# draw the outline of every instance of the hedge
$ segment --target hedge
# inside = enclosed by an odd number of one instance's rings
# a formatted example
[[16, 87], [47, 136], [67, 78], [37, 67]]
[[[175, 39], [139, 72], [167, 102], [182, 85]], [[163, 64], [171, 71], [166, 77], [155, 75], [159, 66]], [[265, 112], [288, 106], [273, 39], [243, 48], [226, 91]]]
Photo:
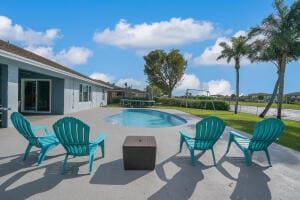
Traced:
[[[230, 108], [229, 104], [227, 102], [218, 100], [198, 100], [188, 99], [187, 102], [187, 107], [191, 108], [206, 109], [210, 110], [214, 110], [213, 106], [214, 103], [215, 110], [224, 110], [228, 111]], [[182, 98], [175, 98], [159, 97], [161, 98], [156, 98], [156, 103], [167, 106], [172, 106], [185, 107], [186, 105], [186, 99]]]

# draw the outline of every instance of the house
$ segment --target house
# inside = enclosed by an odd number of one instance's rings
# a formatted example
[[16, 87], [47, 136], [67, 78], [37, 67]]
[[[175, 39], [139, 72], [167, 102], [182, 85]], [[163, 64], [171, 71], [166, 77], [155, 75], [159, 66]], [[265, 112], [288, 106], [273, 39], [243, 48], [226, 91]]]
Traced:
[[9, 127], [11, 124], [9, 117], [12, 112], [18, 111], [24, 113], [37, 114], [67, 114], [87, 109], [103, 106], [107, 104], [107, 90], [113, 87], [101, 81], [96, 81], [69, 68], [4, 41], [0, 39], [0, 97], [1, 127]]
[[[253, 94], [248, 94], [248, 100], [254, 102], [265, 102], [269, 101], [272, 95], [273, 94], [263, 93], [251, 93]], [[275, 100], [276, 102], [276, 99]]]
[[114, 87], [112, 89], [108, 90], [108, 103], [113, 103], [114, 98], [115, 99], [118, 99], [126, 97], [127, 98], [144, 99], [148, 97], [148, 93], [147, 92], [136, 89], [128, 88], [123, 88], [115, 85], [111, 85]]
[[290, 103], [296, 101], [300, 101], [300, 92], [294, 92], [286, 94], [286, 98], [289, 104]]

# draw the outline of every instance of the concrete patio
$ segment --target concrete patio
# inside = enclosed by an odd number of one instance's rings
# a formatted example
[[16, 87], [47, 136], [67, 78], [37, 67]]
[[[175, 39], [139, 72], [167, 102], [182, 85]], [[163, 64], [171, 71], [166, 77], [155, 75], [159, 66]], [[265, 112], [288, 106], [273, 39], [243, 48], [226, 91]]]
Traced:
[[[11, 199], [99, 199], [172, 199], [270, 199], [300, 199], [300, 153], [276, 144], [271, 144], [270, 151], [273, 167], [268, 167], [264, 152], [255, 152], [253, 158], [253, 163], [251, 167], [246, 166], [242, 152], [233, 144], [228, 155], [224, 155], [227, 143], [228, 133], [231, 128], [227, 127], [223, 136], [215, 145], [217, 167], [213, 166], [211, 152], [197, 153], [196, 167], [190, 164], [189, 153], [185, 145], [182, 153], [178, 154], [179, 144], [179, 130], [183, 129], [194, 136], [195, 124], [200, 118], [175, 110], [164, 110], [168, 112], [173, 113], [186, 119], [188, 123], [184, 125], [168, 128], [130, 128], [113, 125], [105, 122], [104, 117], [121, 112], [121, 108], [99, 108], [80, 112], [71, 115], [81, 119], [91, 126], [91, 139], [95, 138], [100, 132], [106, 133], [107, 137], [105, 141], [106, 157], [100, 158], [101, 150], [97, 152], [92, 174], [88, 176], [88, 157], [82, 157], [70, 158], [67, 167], [66, 175], [60, 175], [60, 171], [64, 157], [65, 151], [61, 145], [49, 152], [41, 167], [37, 166], [38, 150], [33, 148], [31, 153], [26, 161], [22, 161], [23, 154], [28, 143], [14, 128], [0, 129], [0, 199], [6, 200]], [[157, 147], [156, 167], [154, 171], [123, 171], [122, 156], [122, 144], [127, 135], [152, 135], [156, 137]], [[33, 125], [48, 125], [52, 131], [52, 124], [61, 116], [33, 116], [29, 117]]]

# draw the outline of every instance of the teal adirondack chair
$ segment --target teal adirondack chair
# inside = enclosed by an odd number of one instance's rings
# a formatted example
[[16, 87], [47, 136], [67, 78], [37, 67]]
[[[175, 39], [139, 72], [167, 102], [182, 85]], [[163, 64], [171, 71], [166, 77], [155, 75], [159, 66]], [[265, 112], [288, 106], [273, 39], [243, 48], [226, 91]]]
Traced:
[[65, 157], [61, 173], [64, 174], [65, 169], [67, 161], [69, 155], [75, 156], [85, 156], [89, 155], [89, 174], [91, 173], [93, 165], [94, 156], [99, 146], [101, 147], [102, 153], [102, 157], [104, 157], [104, 144], [105, 134], [101, 134], [93, 141], [89, 141], [90, 127], [86, 124], [80, 120], [73, 117], [64, 117], [56, 122], [53, 126], [54, 131], [58, 139], [65, 149], [67, 153]]
[[[34, 146], [41, 149], [38, 159], [38, 165], [41, 165], [48, 151], [55, 147], [60, 143], [54, 134], [50, 134], [47, 126], [42, 126], [32, 127], [31, 123], [21, 114], [17, 112], [13, 112], [11, 115], [11, 120], [14, 126], [22, 136], [23, 136], [27, 139], [29, 143], [27, 147], [24, 155], [23, 160], [27, 160], [26, 159], [32, 147], [33, 146]], [[36, 136], [34, 132], [42, 129], [45, 131], [46, 135], [42, 136]]]
[[195, 165], [194, 150], [205, 150], [203, 151], [210, 149], [212, 153], [212, 154], [214, 165], [216, 165], [215, 157], [213, 147], [214, 145], [221, 136], [226, 126], [225, 122], [221, 119], [217, 117], [213, 116], [211, 116], [203, 119], [196, 124], [196, 135], [194, 138], [190, 137], [187, 133], [181, 130], [180, 133], [180, 151], [178, 152], [181, 152], [183, 143], [185, 142], [190, 152], [191, 159], [192, 165]]
[[238, 133], [233, 131], [230, 131], [230, 132], [226, 154], [228, 153], [232, 142], [233, 142], [243, 151], [245, 158], [246, 164], [249, 165], [251, 164], [252, 156], [253, 152], [256, 151], [264, 151], [267, 157], [269, 165], [272, 166], [269, 153], [268, 150], [268, 146], [274, 142], [276, 140], [277, 140], [282, 133], [284, 129], [285, 125], [284, 124], [281, 120], [274, 118], [268, 118], [256, 124], [254, 129], [252, 138], [249, 138]]

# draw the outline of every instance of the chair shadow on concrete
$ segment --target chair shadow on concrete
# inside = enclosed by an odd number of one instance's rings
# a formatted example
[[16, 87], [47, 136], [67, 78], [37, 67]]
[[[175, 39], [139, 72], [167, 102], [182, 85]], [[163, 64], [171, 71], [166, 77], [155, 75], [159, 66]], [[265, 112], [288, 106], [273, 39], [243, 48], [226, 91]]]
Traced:
[[114, 185], [125, 185], [147, 174], [148, 173], [152, 171], [148, 170], [124, 170], [123, 165], [123, 161], [122, 159], [118, 159], [107, 163], [101, 164], [100, 166], [94, 174], [90, 182], [92, 184]]
[[[230, 197], [232, 199], [262, 199], [267, 200], [272, 198], [270, 190], [267, 183], [271, 180], [269, 176], [263, 172], [269, 168], [269, 166], [261, 166], [257, 164], [252, 162], [251, 166], [248, 166], [245, 164], [244, 157], [229, 157], [225, 155], [217, 162], [217, 169], [226, 177], [233, 182], [223, 187], [233, 187], [235, 181], [235, 187]], [[224, 168], [223, 165], [226, 162], [240, 169], [238, 173], [237, 178], [234, 178], [233, 175]]]
[[[37, 166], [37, 160], [39, 155], [39, 151], [33, 151], [32, 150], [25, 161], [23, 161], [23, 158], [24, 154], [20, 154], [12, 155], [4, 157], [0, 157], [0, 163], [1, 161], [0, 168], [0, 177], [10, 174], [22, 169], [34, 166]], [[56, 155], [47, 155], [45, 158], [45, 160], [47, 160], [58, 157], [63, 155], [65, 154], [60, 154]], [[7, 162], [2, 160], [7, 160], [5, 159], [9, 160]]]
[[[34, 195], [45, 192], [50, 190], [56, 186], [61, 182], [66, 179], [70, 179], [77, 178], [88, 175], [88, 171], [84, 174], [78, 174], [79, 168], [80, 166], [87, 165], [89, 161], [79, 162], [68, 162], [68, 164], [65, 175], [61, 175], [61, 169], [63, 161], [59, 161], [61, 162], [56, 162], [48, 165], [42, 166], [27, 170], [21, 171], [9, 178], [0, 185], [0, 193], [1, 199], [25, 199], [29, 198]], [[44, 170], [43, 175], [39, 178], [32, 181], [21, 184], [16, 187], [9, 189], [13, 184], [23, 177], [28, 176], [36, 177], [40, 175], [39, 170]], [[94, 160], [100, 159], [99, 157]]]
[[[164, 199], [176, 199], [185, 200], [190, 199], [194, 191], [196, 186], [199, 181], [203, 180], [204, 177], [202, 171], [207, 169], [214, 166], [213, 165], [209, 166], [203, 165], [201, 162], [197, 161], [204, 153], [206, 151], [203, 151], [198, 154], [195, 157], [196, 162], [196, 166], [191, 166], [190, 156], [177, 156], [175, 155], [162, 162], [157, 165], [155, 169], [157, 174], [162, 181], [167, 183], [158, 191], [148, 198], [149, 200]], [[178, 172], [174, 174], [172, 178], [167, 178], [166, 172], [164, 168], [168, 163], [176, 167]]]

